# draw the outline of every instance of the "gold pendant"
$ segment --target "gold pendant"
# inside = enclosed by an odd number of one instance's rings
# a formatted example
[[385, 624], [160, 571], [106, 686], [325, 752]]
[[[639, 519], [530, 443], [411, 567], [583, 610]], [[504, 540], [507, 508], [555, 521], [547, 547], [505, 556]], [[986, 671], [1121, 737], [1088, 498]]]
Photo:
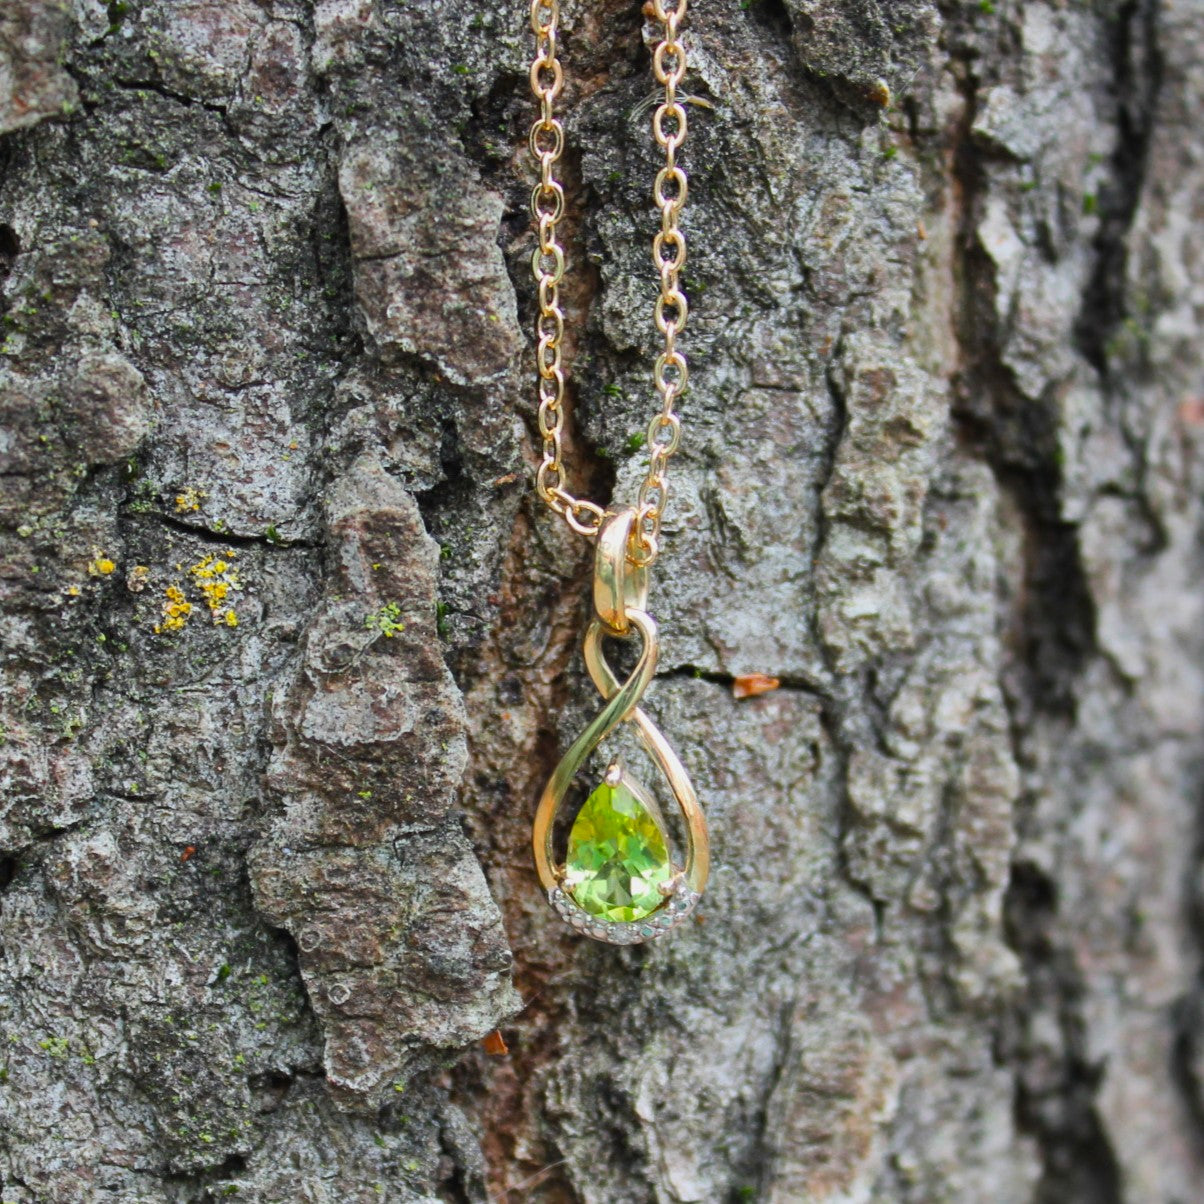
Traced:
[[[570, 746], [543, 790], [534, 821], [533, 848], [537, 872], [554, 910], [578, 932], [614, 944], [635, 944], [663, 935], [683, 922], [696, 907], [709, 872], [709, 843], [705, 818], [685, 768], [659, 729], [638, 705], [655, 672], [658, 654], [657, 625], [646, 611], [648, 569], [633, 562], [628, 553], [636, 510], [627, 506], [607, 514], [598, 531], [593, 594], [596, 614], [585, 635], [584, 658], [588, 672], [606, 705]], [[680, 811], [685, 842], [684, 859], [680, 865], [671, 860], [668, 835], [653, 798], [619, 760], [613, 760], [574, 821], [566, 862], [557, 862], [552, 846], [556, 817], [576, 777], [600, 743], [622, 723], [633, 723], [643, 747], [664, 778]], [[626, 680], [620, 682], [602, 651], [604, 638], [641, 639], [642, 645], [636, 665]]]

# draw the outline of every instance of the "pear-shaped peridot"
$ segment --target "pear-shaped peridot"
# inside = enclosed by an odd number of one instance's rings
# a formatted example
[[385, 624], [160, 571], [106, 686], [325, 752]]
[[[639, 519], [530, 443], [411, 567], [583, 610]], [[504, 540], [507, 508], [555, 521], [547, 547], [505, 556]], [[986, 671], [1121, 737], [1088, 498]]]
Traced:
[[666, 837], [660, 822], [624, 780], [613, 784], [603, 781], [592, 791], [576, 818], [570, 831], [564, 886], [584, 910], [607, 921], [640, 921], [665, 902], [659, 886], [669, 880], [673, 872]]

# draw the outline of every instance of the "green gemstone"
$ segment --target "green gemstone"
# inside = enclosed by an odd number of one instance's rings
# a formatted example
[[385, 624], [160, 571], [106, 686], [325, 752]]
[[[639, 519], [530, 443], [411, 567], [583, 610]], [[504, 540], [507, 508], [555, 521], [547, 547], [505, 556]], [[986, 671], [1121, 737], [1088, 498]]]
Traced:
[[575, 819], [569, 837], [565, 886], [582, 909], [608, 921], [630, 921], [643, 919], [665, 901], [658, 887], [669, 880], [673, 872], [665, 834], [659, 821], [623, 780], [613, 786], [603, 781], [591, 793]]

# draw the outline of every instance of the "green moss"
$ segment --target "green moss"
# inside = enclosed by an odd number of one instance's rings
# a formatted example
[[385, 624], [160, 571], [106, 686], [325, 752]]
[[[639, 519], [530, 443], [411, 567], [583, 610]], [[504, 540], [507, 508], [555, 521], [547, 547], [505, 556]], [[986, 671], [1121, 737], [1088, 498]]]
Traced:
[[66, 1057], [70, 1048], [70, 1039], [63, 1037], [50, 1037], [38, 1042], [39, 1047], [51, 1058], [62, 1059]]

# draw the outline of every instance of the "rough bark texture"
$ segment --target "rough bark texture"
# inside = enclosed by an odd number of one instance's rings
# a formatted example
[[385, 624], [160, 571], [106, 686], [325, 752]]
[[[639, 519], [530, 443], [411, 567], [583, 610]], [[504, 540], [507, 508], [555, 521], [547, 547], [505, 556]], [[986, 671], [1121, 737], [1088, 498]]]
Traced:
[[[698, 920], [657, 946], [616, 950], [572, 938], [539, 898], [527, 848], [532, 802], [564, 743], [599, 704], [578, 662], [590, 551], [534, 502], [526, 6], [479, 0], [5, 0], [0, 16], [0, 570], [5, 664], [0, 842], [0, 1199], [16, 1204], [539, 1200], [555, 1204], [882, 1202], [1169, 1204], [1197, 1199], [1204, 1166], [1204, 990], [1202, 984], [1204, 704], [1204, 313], [1204, 20], [1195, 0], [699, 0], [690, 13], [689, 263], [691, 388], [654, 598], [666, 645], [648, 705], [684, 755], [711, 815], [716, 872]], [[651, 400], [649, 54], [638, 2], [564, 0], [573, 484], [600, 499], [632, 497]], [[775, 674], [779, 691], [734, 702], [734, 675]], [[500, 1025], [508, 1055], [477, 1044]]]

